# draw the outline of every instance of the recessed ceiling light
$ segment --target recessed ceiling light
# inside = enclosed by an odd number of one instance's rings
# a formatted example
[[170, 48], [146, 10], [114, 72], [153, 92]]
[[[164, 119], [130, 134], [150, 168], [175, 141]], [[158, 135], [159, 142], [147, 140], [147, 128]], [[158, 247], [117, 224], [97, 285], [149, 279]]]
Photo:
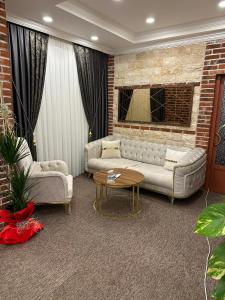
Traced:
[[146, 23], [151, 24], [153, 24], [155, 21], [156, 20], [152, 17], [150, 17], [146, 19]]
[[218, 4], [219, 7], [221, 8], [225, 8], [225, 1], [220, 1]]
[[53, 22], [53, 18], [49, 16], [44, 16], [43, 19], [45, 22], [49, 23]]
[[94, 41], [98, 41], [99, 37], [98, 39], [98, 36], [91, 36], [91, 40]]

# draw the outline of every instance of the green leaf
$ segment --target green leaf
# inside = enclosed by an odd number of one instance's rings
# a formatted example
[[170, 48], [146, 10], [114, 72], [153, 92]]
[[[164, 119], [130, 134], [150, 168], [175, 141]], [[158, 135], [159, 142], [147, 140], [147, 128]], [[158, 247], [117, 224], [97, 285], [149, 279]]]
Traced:
[[205, 236], [210, 237], [217, 237], [224, 236], [225, 234], [225, 204], [213, 204], [204, 209], [200, 215], [197, 222], [195, 229], [195, 233]]
[[35, 185], [33, 184], [28, 184], [29, 175], [30, 173], [30, 169], [26, 170], [26, 171], [22, 169], [20, 170], [15, 169], [11, 172], [10, 177], [10, 185], [9, 198], [11, 199], [12, 203], [12, 208], [14, 212], [18, 211], [26, 207], [27, 203], [30, 199], [29, 194], [30, 189]]
[[213, 299], [218, 300], [225, 300], [225, 276], [223, 277], [222, 277], [218, 283], [218, 284], [214, 290], [212, 294]]
[[208, 265], [208, 275], [213, 278], [217, 280], [221, 279], [225, 274], [225, 243], [221, 244], [214, 250], [214, 251], [209, 260]]
[[1, 133], [0, 136], [0, 152], [6, 163], [10, 165], [11, 166], [16, 165], [19, 161], [23, 159], [29, 155], [28, 149], [24, 142], [22, 138], [18, 139], [12, 131], [8, 131], [5, 133]]

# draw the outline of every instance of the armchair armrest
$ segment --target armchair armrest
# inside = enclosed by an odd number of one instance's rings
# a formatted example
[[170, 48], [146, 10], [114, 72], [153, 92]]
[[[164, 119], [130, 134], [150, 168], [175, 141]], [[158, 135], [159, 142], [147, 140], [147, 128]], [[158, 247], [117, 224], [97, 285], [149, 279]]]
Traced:
[[65, 203], [67, 198], [68, 198], [68, 183], [66, 175], [65, 176], [62, 172], [54, 171], [46, 171], [48, 172], [44, 172], [32, 173], [30, 176], [28, 180], [28, 184], [33, 186], [29, 192], [30, 192], [30, 197], [37, 203]]
[[50, 171], [55, 171], [60, 172], [67, 176], [69, 173], [67, 164], [63, 161], [59, 160], [54, 160], [50, 161], [44, 161], [39, 163], [42, 170], [43, 171], [45, 172]]
[[205, 181], [206, 163], [206, 151], [200, 148], [196, 148], [187, 154], [184, 158], [183, 162], [176, 165], [174, 169], [174, 175], [173, 173], [174, 183], [174, 196], [178, 198], [184, 198], [189, 196], [203, 186]]

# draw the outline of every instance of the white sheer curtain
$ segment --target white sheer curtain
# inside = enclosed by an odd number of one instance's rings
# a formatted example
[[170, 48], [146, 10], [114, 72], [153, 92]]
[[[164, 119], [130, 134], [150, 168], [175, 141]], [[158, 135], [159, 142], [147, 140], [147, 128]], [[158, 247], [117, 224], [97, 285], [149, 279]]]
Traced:
[[84, 146], [88, 139], [88, 126], [83, 107], [82, 102], [77, 71], [77, 67], [73, 48], [71, 44], [50, 37], [48, 45], [48, 52], [45, 83], [41, 107], [35, 133], [37, 148], [37, 156], [40, 161], [45, 160], [60, 159], [66, 161], [72, 175], [76, 176], [80, 174], [84, 171]]

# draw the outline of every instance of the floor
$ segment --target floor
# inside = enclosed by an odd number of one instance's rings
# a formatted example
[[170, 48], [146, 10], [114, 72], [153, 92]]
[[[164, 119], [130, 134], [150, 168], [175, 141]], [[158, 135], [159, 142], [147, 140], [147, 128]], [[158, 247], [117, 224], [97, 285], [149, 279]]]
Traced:
[[[173, 207], [169, 202], [167, 197], [147, 191], [141, 191], [141, 195], [143, 210], [139, 217], [120, 221], [101, 217], [94, 212], [92, 204], [95, 193], [95, 186], [92, 181], [85, 176], [80, 176], [74, 180], [75, 197], [73, 202], [71, 215], [66, 215], [62, 206], [46, 206], [38, 207], [36, 215], [45, 225], [44, 230], [26, 244], [0, 247], [0, 298], [5, 300], [14, 299], [28, 300], [33, 299], [54, 300], [58, 299], [93, 300], [115, 299], [128, 300], [205, 300], [203, 282], [208, 245], [205, 239], [194, 234], [193, 231], [197, 217], [204, 206], [205, 192], [199, 192], [189, 199], [176, 201]], [[209, 194], [208, 199], [209, 203], [224, 201], [221, 195]], [[131, 191], [125, 190], [120, 193], [124, 196], [124, 211], [127, 204], [126, 197], [130, 197]], [[118, 197], [114, 202], [110, 202], [109, 206], [111, 210], [118, 204]], [[212, 283], [208, 281], [208, 289], [212, 289]]]

